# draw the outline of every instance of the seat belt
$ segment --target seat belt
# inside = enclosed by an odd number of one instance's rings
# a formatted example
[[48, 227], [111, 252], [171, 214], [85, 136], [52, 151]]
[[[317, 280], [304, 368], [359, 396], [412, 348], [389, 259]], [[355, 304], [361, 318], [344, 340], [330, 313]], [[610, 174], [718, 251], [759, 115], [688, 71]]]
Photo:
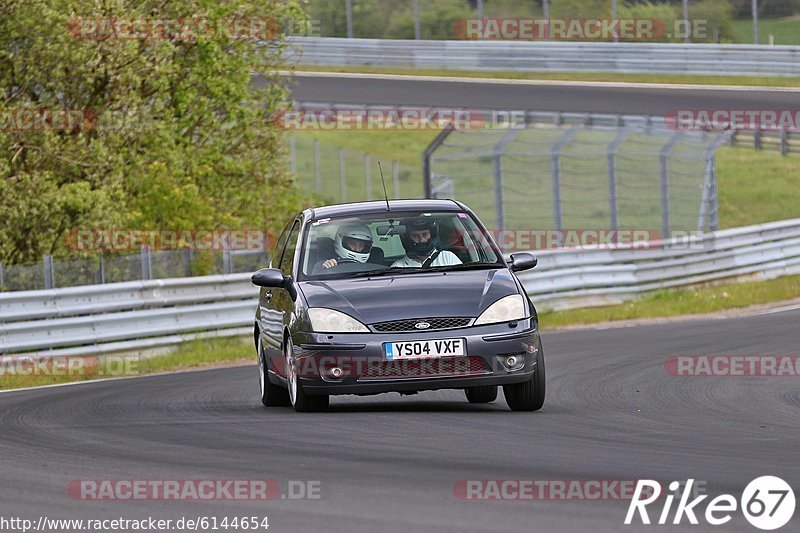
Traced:
[[430, 266], [440, 254], [443, 250], [436, 250], [432, 255], [427, 258], [421, 266], [421, 268], [426, 268], [430, 267]]

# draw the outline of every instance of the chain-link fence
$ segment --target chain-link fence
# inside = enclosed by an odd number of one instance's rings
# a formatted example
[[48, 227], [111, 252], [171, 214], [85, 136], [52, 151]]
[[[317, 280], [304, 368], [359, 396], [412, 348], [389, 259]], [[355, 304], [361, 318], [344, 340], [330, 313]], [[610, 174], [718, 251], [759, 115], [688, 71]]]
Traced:
[[[290, 151], [290, 165], [300, 187], [307, 191], [312, 191], [327, 203], [340, 203], [358, 201], [383, 199], [383, 187], [377, 158], [369, 154], [324, 143], [310, 136], [293, 134], [289, 137]], [[423, 192], [420, 168], [408, 166], [397, 161], [381, 160], [386, 187], [386, 194], [393, 199], [422, 197]]]
[[269, 260], [267, 251], [236, 250], [213, 252], [206, 251], [178, 250], [151, 251], [144, 246], [140, 253], [116, 255], [100, 254], [94, 257], [58, 260], [46, 255], [41, 262], [15, 265], [0, 265], [0, 291], [37, 290], [142, 280], [189, 277], [194, 276], [251, 272], [268, 265]]
[[433, 152], [430, 159], [429, 196], [462, 200], [476, 211], [487, 225], [500, 230], [569, 230], [574, 229], [645, 230], [659, 238], [718, 229], [715, 155], [718, 148], [729, 138], [728, 134], [676, 131], [650, 124], [602, 125], [555, 122], [551, 120], [505, 129], [453, 130]]

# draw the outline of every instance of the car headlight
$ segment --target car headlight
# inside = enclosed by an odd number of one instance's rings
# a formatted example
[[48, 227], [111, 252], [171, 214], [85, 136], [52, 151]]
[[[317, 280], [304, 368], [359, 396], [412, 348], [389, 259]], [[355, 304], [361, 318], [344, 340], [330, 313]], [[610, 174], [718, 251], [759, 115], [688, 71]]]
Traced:
[[502, 298], [490, 306], [479, 316], [474, 325], [481, 325], [499, 323], [526, 319], [526, 315], [524, 299], [521, 295], [512, 295]]
[[362, 323], [347, 314], [327, 308], [311, 308], [308, 311], [313, 331], [321, 333], [358, 333], [356, 332], [368, 333], [369, 329]]

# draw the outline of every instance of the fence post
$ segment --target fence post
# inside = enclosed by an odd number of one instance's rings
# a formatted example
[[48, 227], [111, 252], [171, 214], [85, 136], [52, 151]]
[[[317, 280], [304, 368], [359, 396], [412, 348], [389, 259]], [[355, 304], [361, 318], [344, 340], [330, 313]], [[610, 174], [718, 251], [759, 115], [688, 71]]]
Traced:
[[400, 194], [399, 171], [399, 163], [396, 159], [392, 162], [393, 174], [393, 178], [394, 198], [396, 199], [401, 198]]
[[321, 193], [321, 175], [320, 152], [320, 140], [315, 139], [313, 144], [314, 158], [315, 177], [316, 183], [316, 190], [318, 194]]
[[414, 21], [415, 40], [421, 40], [420, 10], [419, 5], [419, 0], [412, 0], [412, 9]]
[[152, 263], [151, 254], [150, 250], [148, 246], [142, 246], [140, 251], [141, 267], [141, 276], [142, 280], [148, 280], [152, 279]]
[[708, 220], [708, 227], [709, 231], [716, 231], [718, 229], [718, 200], [716, 178], [716, 156], [718, 149], [735, 134], [732, 131], [721, 134], [706, 152], [706, 173], [698, 220], [698, 232], [704, 232], [704, 222]]
[[104, 257], [102, 251], [100, 251], [99, 254], [99, 283], [101, 284], [105, 284], [105, 266]]
[[290, 169], [293, 174], [297, 173], [296, 145], [296, 138], [294, 134], [292, 134], [289, 139], [290, 143]]
[[670, 221], [669, 180], [668, 173], [667, 158], [671, 150], [681, 137], [681, 132], [676, 132], [667, 142], [662, 148], [659, 154], [660, 172], [660, 184], [662, 203], [662, 239], [669, 239], [671, 226]]
[[493, 147], [493, 172], [496, 216], [496, 229], [499, 233], [505, 229], [504, 194], [502, 156], [506, 148], [519, 134], [523, 129], [511, 127]]
[[185, 277], [191, 277], [191, 268], [193, 257], [193, 251], [187, 248], [184, 255], [185, 257]]
[[347, 194], [346, 181], [345, 154], [343, 147], [338, 149], [339, 164], [340, 186], [340, 190], [341, 202], [346, 201]]
[[346, 25], [347, 37], [353, 39], [353, 28], [352, 5], [352, 0], [345, 0], [346, 18]]
[[618, 201], [617, 186], [616, 157], [619, 146], [623, 143], [630, 133], [630, 130], [623, 130], [618, 135], [610, 144], [607, 151], [608, 167], [609, 193], [609, 202], [611, 230], [615, 232], [618, 228]]
[[424, 198], [428, 199], [433, 198], [432, 194], [431, 165], [431, 158], [434, 152], [444, 143], [447, 138], [455, 129], [455, 128], [451, 122], [439, 133], [425, 150], [422, 157], [423, 188], [424, 188], [423, 194]]
[[223, 266], [223, 274], [231, 274], [233, 270], [232, 261], [232, 257], [230, 249], [224, 249], [222, 258]]
[[366, 200], [372, 200], [372, 190], [371, 167], [371, 156], [367, 154], [364, 154], [365, 181], [366, 183]]
[[49, 255], [45, 255], [43, 260], [44, 276], [45, 289], [51, 289], [55, 288], [54, 271], [53, 257]]
[[[554, 143], [551, 154], [552, 191], [553, 207], [553, 217], [555, 229], [560, 232], [563, 228], [563, 218], [561, 202], [561, 187], [560, 164], [560, 158], [561, 152], [566, 145], [570, 143], [579, 130], [585, 126], [578, 124], [571, 127]], [[561, 244], [559, 235], [559, 246]]]

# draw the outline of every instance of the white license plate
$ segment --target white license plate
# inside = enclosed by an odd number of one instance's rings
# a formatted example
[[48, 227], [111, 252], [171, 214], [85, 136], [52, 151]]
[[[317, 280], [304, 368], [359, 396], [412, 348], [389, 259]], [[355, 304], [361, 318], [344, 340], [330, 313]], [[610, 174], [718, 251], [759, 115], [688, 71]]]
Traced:
[[465, 339], [436, 339], [438, 340], [415, 341], [384, 343], [384, 349], [387, 360], [433, 358], [451, 356], [461, 356], [465, 355]]

